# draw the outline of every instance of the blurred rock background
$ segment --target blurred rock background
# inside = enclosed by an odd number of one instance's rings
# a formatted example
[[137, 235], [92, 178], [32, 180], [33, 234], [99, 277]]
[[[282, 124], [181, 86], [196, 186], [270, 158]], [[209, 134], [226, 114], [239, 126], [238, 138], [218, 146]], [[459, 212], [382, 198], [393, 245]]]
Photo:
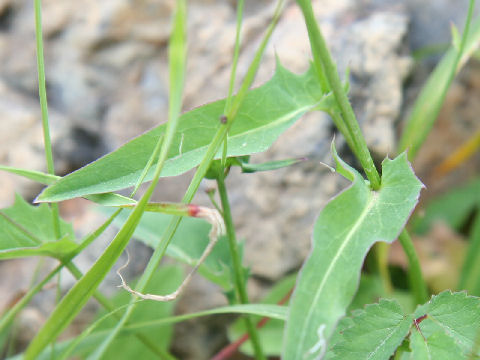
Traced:
[[[62, 175], [77, 169], [165, 120], [168, 100], [167, 45], [174, 0], [85, 0], [81, 2], [43, 0], [43, 9], [47, 86], [52, 134], [57, 173]], [[412, 52], [434, 45], [449, 44], [450, 20], [462, 29], [468, 1], [428, 0], [313, 0], [317, 16], [342, 74], [350, 67], [352, 102], [370, 147], [377, 161], [394, 154], [400, 129], [415, 95], [439, 56], [428, 57], [424, 62], [413, 62]], [[336, 131], [326, 115], [311, 113], [288, 130], [270, 150], [251, 159], [255, 162], [294, 157], [307, 157], [311, 160], [294, 167], [267, 173], [243, 174], [233, 170], [227, 181], [239, 238], [245, 239], [245, 263], [250, 266], [253, 278], [249, 285], [253, 299], [257, 299], [270, 284], [299, 268], [309, 249], [312, 225], [316, 216], [325, 203], [347, 184], [317, 162], [330, 162], [329, 145]], [[38, 101], [33, 9], [32, 0], [0, 0], [0, 164], [45, 171], [39, 106]], [[190, 0], [188, 4], [188, 59], [184, 111], [226, 96], [235, 34], [235, 0]], [[419, 157], [417, 174], [437, 191], [442, 191], [427, 166], [435, 166], [457, 145], [465, 141], [479, 123], [476, 118], [480, 88], [480, 73], [478, 63], [472, 61], [454, 84], [441, 119], [440, 136], [446, 136], [447, 149], [434, 139]], [[276, 53], [287, 68], [295, 72], [306, 71], [310, 57], [308, 40], [299, 10], [292, 0], [287, 6], [272, 38], [256, 81], [257, 86], [273, 75]], [[270, 0], [247, 0], [243, 30], [239, 77], [244, 74], [271, 16], [275, 3]], [[41, 189], [26, 180], [0, 173], [0, 206], [5, 207], [12, 203], [15, 190], [31, 201]], [[62, 206], [64, 216], [73, 219], [80, 237], [102, 221], [82, 200], [68, 202]], [[224, 301], [222, 296], [210, 296], [212, 289], [199, 279], [179, 306], [182, 312], [214, 306]], [[158, 200], [180, 201], [192, 173], [175, 179], [165, 179], [154, 197]], [[101, 243], [92, 247], [78, 262], [85, 271], [105, 245]], [[208, 357], [192, 339], [190, 348], [183, 348], [182, 358], [202, 359]], [[15, 266], [23, 269], [33, 263], [19, 260], [0, 264], [1, 273]], [[466, 179], [479, 171], [478, 155], [473, 165], [459, 172]], [[28, 276], [10, 285], [8, 293], [28, 287]], [[213, 185], [207, 181], [196, 198], [196, 203], [209, 204], [204, 190]], [[338, 136], [341, 154], [350, 162], [354, 161]], [[144, 253], [147, 260], [148, 249], [136, 244], [135, 249]], [[206, 325], [200, 329], [215, 339]], [[113, 229], [103, 240], [108, 241], [115, 234]], [[449, 184], [463, 181], [456, 176]], [[1, 307], [10, 299], [2, 296]], [[186, 334], [191, 339], [203, 338]], [[225, 338], [218, 336], [219, 343]]]

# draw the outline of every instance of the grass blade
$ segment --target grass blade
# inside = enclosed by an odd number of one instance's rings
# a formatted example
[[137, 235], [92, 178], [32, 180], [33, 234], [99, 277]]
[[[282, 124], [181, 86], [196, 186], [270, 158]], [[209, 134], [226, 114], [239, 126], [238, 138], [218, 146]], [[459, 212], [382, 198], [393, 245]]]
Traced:
[[453, 44], [429, 77], [415, 103], [399, 142], [399, 148], [398, 152], [402, 152], [408, 149], [408, 157], [410, 160], [414, 159], [418, 151], [426, 138], [436, 119], [443, 103], [449, 87], [455, 75], [461, 69], [468, 59], [477, 48], [480, 41], [480, 18], [476, 19], [470, 27], [470, 22], [473, 12], [474, 1], [470, 1], [469, 10], [465, 27], [459, 51], [457, 51]]

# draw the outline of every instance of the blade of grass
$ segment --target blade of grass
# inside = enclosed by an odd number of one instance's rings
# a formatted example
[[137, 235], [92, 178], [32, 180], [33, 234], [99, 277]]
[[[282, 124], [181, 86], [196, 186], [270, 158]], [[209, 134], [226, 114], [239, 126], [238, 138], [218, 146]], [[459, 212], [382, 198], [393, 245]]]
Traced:
[[462, 67], [478, 46], [480, 39], [480, 17], [470, 26], [475, 2], [476, 1], [472, 0], [469, 3], [468, 13], [459, 49], [456, 49], [453, 43], [449, 50], [437, 66], [428, 79], [415, 103], [399, 142], [398, 153], [408, 149], [409, 160], [414, 159], [436, 120], [449, 88], [456, 74]]
[[[47, 170], [49, 174], [54, 175], [54, 165], [51, 141], [49, 125], [48, 109], [46, 89], [44, 55], [43, 46], [42, 23], [41, 0], [34, 0], [35, 26], [36, 45], [37, 55], [37, 63], [39, 94], [42, 118], [42, 123], [44, 143], [44, 148], [47, 166]], [[59, 240], [61, 234], [60, 227], [60, 221], [58, 205], [57, 203], [49, 205], [52, 207], [53, 215], [52, 217], [53, 221], [53, 226], [57, 237]]]
[[[149, 187], [137, 206], [132, 213], [122, 229], [126, 227], [129, 221], [138, 209], [140, 209], [132, 230], [127, 237], [130, 238], [139, 220], [158, 181], [162, 169], [168, 154], [176, 128], [181, 109], [182, 98], [184, 83], [184, 79], [186, 56], [186, 0], [177, 0], [177, 7], [175, 12], [172, 32], [169, 45], [169, 64], [170, 82], [169, 87], [170, 91], [168, 121], [164, 139], [161, 150], [154, 177]], [[124, 315], [117, 325], [97, 350], [90, 358], [93, 359], [101, 359], [120, 331], [128, 318]], [[128, 307], [126, 313], [131, 314], [128, 310], [133, 307]], [[140, 292], [144, 292], [143, 288]]]
[[[231, 109], [227, 115], [227, 121], [220, 126], [214, 138], [210, 144], [202, 161], [198, 167], [190, 184], [182, 200], [185, 203], [190, 203], [199, 187], [201, 182], [209, 168], [211, 162], [218, 151], [234, 120], [239, 107], [242, 103], [249, 88], [252, 84], [260, 63], [261, 58], [270, 37], [279, 19], [284, 2], [283, 0], [279, 0], [272, 20], [268, 28], [243, 81], [240, 89], [233, 101]], [[180, 217], [174, 217], [166, 229], [163, 235], [159, 245], [154, 251], [144, 272], [137, 284], [136, 290], [140, 292], [144, 292], [145, 288], [164, 255], [167, 248], [182, 218]], [[130, 316], [135, 308], [134, 299], [128, 308], [114, 331], [117, 334], [127, 323]]]
[[175, 24], [170, 47], [170, 56], [176, 60], [171, 62], [170, 75], [170, 100], [169, 117], [166, 130], [154, 176], [150, 185], [125, 223], [105, 251], [97, 260], [90, 270], [81, 278], [62, 300], [52, 313], [45, 324], [32, 341], [26, 351], [25, 359], [33, 359], [51, 342], [57, 337], [60, 333], [74, 318], [92, 295], [100, 283], [123, 251], [131, 237], [157, 184], [175, 132], [178, 118], [181, 108], [181, 100], [183, 88], [185, 57], [185, 32], [184, 28], [185, 10], [185, 1], [179, 1], [175, 20]]

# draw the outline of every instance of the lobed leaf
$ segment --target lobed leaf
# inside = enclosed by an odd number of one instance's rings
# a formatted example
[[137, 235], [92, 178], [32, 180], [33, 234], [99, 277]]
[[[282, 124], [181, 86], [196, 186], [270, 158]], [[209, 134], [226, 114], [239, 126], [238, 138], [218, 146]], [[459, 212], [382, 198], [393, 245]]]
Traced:
[[[229, 133], [227, 156], [241, 156], [266, 151], [278, 137], [301, 116], [311, 110], [322, 108], [327, 104], [329, 97], [321, 91], [313, 69], [301, 75], [294, 75], [279, 64], [271, 80], [259, 87], [248, 92]], [[42, 202], [54, 202], [87, 195], [114, 191], [134, 185], [148, 161], [158, 139], [165, 131], [165, 123], [132, 140], [113, 152], [86, 166], [66, 176], [43, 191], [36, 200]], [[161, 176], [172, 176], [181, 174], [198, 165], [203, 157], [218, 128], [221, 124], [219, 119], [224, 110], [225, 100], [220, 100], [197, 108], [181, 116], [165, 166]], [[150, 170], [144, 181], [152, 180], [153, 170]], [[221, 149], [216, 157], [221, 158]]]
[[413, 316], [411, 315], [405, 316], [398, 302], [391, 300], [382, 299], [378, 304], [367, 305], [364, 310], [357, 310], [352, 318], [353, 322], [350, 327], [343, 331], [342, 338], [333, 348], [334, 356], [330, 359], [350, 359], [354, 360], [367, 359], [389, 359], [407, 335], [412, 324]]
[[[426, 318], [418, 325], [423, 337], [428, 342], [425, 346], [429, 347], [428, 340], [434, 335], [438, 338], [443, 339], [447, 337], [451, 339], [449, 343], [455, 343], [459, 349], [464, 359], [469, 356], [475, 346], [475, 342], [480, 333], [480, 299], [477, 297], [469, 296], [464, 292], [451, 293], [450, 291], [446, 291], [435, 296], [427, 303], [418, 307], [414, 314], [415, 319], [426, 315]], [[475, 356], [480, 356], [480, 352], [477, 348]], [[433, 356], [432, 359], [438, 359]]]
[[46, 203], [39, 206], [34, 206], [28, 203], [20, 196], [16, 195], [14, 204], [11, 207], [0, 210], [0, 259], [7, 259], [30, 256], [41, 255], [54, 257], [60, 259], [65, 255], [74, 250], [78, 245], [74, 240], [74, 233], [71, 224], [63, 221], [60, 222], [61, 238], [56, 238], [53, 223], [53, 212]]
[[411, 351], [409, 359], [414, 360], [464, 360], [465, 358], [462, 354], [460, 349], [451, 338], [444, 333], [438, 332], [432, 334], [432, 335], [425, 337], [415, 328], [412, 331], [410, 338], [410, 345]]
[[291, 302], [285, 334], [283, 355], [284, 359], [319, 359], [325, 354], [328, 342], [340, 318], [344, 316], [358, 286], [360, 273], [363, 261], [370, 247], [377, 241], [393, 242], [402, 229], [417, 202], [422, 185], [413, 172], [404, 153], [393, 160], [387, 159], [382, 162], [382, 182], [379, 191], [373, 191], [359, 173], [341, 160], [332, 147], [337, 165], [337, 171], [354, 183], [349, 188], [329, 202], [320, 214], [315, 224], [313, 236], [313, 250], [302, 267], [295, 291]]

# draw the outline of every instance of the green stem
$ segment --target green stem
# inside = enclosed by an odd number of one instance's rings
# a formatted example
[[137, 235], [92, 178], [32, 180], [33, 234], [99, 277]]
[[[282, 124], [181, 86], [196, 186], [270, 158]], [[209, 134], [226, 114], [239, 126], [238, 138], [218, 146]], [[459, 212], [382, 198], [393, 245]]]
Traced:
[[[297, 0], [305, 19], [315, 62], [320, 62], [322, 67], [316, 66], [323, 70], [325, 74], [336, 100], [342, 115], [344, 122], [339, 116], [333, 118], [339, 129], [344, 135], [348, 143], [359, 160], [369, 180], [373, 190], [379, 190], [381, 183], [380, 176], [375, 166], [372, 158], [367, 146], [359, 125], [347, 96], [342, 86], [338, 73], [320, 29], [316, 21], [310, 0]], [[409, 274], [411, 281], [412, 290], [417, 300], [426, 298], [427, 294], [426, 285], [423, 279], [417, 255], [414, 248], [407, 231], [404, 229], [399, 239], [406, 254], [410, 265], [410, 269]], [[382, 276], [387, 276], [389, 270], [381, 260], [379, 266]], [[384, 278], [382, 282], [387, 283], [391, 282]]]
[[297, 0], [298, 3], [303, 13], [307, 27], [315, 63], [320, 62], [321, 68], [324, 72], [342, 114], [344, 121], [345, 127], [353, 143], [352, 149], [360, 161], [371, 184], [372, 189], [376, 190], [380, 188], [380, 177], [376, 169], [351, 105], [341, 83], [335, 63], [334, 63], [320, 29], [315, 18], [310, 0]]
[[409, 269], [408, 274], [409, 278], [410, 286], [413, 292], [415, 299], [418, 304], [424, 304], [428, 299], [428, 291], [422, 275], [420, 263], [417, 256], [413, 243], [410, 236], [404, 228], [398, 239], [400, 242], [407, 257], [409, 265]]
[[[238, 298], [242, 304], [248, 304], [249, 302], [244, 279], [244, 272], [240, 257], [230, 206], [227, 191], [224, 180], [223, 172], [217, 177], [217, 184], [223, 210], [223, 216], [225, 223], [231, 256], [233, 265], [235, 284], [235, 288]], [[244, 319], [245, 323], [255, 354], [255, 359], [265, 359], [262, 349], [259, 337], [258, 332], [250, 317], [246, 316]]]
[[[39, 95], [41, 110], [45, 153], [48, 173], [54, 175], [54, 165], [53, 156], [50, 133], [49, 124], [48, 109], [46, 89], [44, 55], [43, 48], [42, 25], [41, 4], [41, 0], [34, 0], [35, 20], [35, 30], [37, 54], [37, 64], [39, 87]], [[60, 239], [61, 236], [59, 211], [57, 203], [52, 203], [51, 206], [53, 214], [53, 224], [56, 237]]]
[[[263, 52], [277, 22], [283, 6], [283, 0], [279, 0], [275, 12], [274, 17], [266, 32], [263, 40], [248, 70], [240, 89], [232, 102], [231, 108], [227, 116], [227, 122], [220, 126], [209, 146], [182, 200], [183, 203], [190, 203], [198, 189], [203, 178], [208, 170], [213, 159], [217, 153], [229, 130], [232, 125], [237, 112], [244, 99], [257, 71]], [[159, 244], [155, 249], [145, 269], [136, 286], [136, 290], [140, 292], [144, 292], [146, 287], [153, 275], [165, 253], [168, 246], [180, 223], [182, 217], [174, 216], [162, 236]], [[126, 325], [136, 306], [135, 298], [132, 297], [131, 304], [124, 313], [122, 318], [111, 333], [111, 338], [113, 338], [121, 331], [123, 326]]]
[[237, 13], [236, 26], [236, 33], [234, 51], [230, 76], [228, 95], [226, 100], [224, 113], [227, 113], [230, 108], [234, 89], [234, 85], [236, 77], [236, 73], [239, 56], [240, 50], [240, 35], [242, 23], [243, 15], [244, 4], [244, 0], [239, 0], [237, 4], [236, 15]]
[[388, 253], [391, 245], [384, 242], [377, 242], [373, 248], [378, 268], [378, 272], [382, 281], [383, 286], [387, 294], [393, 294], [393, 285], [392, 285], [390, 272], [388, 266]]

